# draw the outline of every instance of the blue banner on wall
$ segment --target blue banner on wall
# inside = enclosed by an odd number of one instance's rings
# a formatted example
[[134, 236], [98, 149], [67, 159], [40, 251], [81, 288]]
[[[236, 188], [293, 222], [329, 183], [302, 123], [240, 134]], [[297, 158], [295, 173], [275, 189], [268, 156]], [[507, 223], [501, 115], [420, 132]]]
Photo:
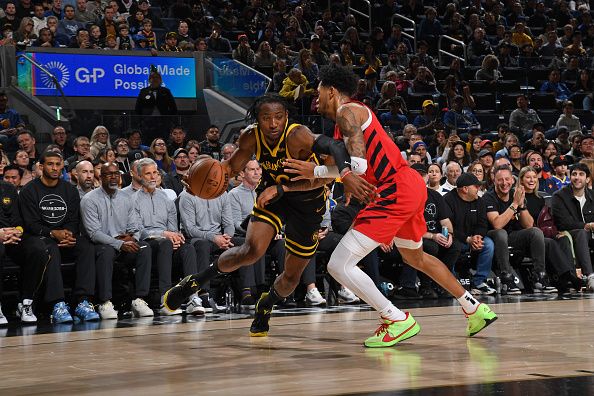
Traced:
[[214, 79], [214, 87], [219, 91], [231, 96], [242, 98], [258, 97], [264, 95], [271, 79], [247, 67], [241, 63], [229, 58], [213, 58], [212, 61], [215, 66], [213, 71]]
[[[140, 90], [148, 85], [148, 78], [151, 64], [155, 66], [161, 74], [163, 79], [163, 85], [170, 89], [175, 98], [196, 98], [196, 70], [194, 58], [121, 56], [51, 53], [27, 53], [27, 55], [55, 75], [66, 96], [81, 97], [137, 97]], [[54, 96], [59, 94], [55, 87], [54, 82], [43, 71], [26, 61], [19, 61], [17, 65], [20, 86], [29, 87], [33, 95], [42, 96]]]

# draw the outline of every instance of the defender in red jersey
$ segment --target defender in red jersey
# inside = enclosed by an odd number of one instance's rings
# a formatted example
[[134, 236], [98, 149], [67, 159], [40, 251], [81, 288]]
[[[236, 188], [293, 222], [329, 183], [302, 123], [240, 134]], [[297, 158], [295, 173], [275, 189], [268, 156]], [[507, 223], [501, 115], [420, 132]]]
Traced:
[[[424, 252], [422, 248], [422, 237], [426, 230], [423, 213], [427, 196], [423, 179], [405, 163], [396, 145], [388, 136], [370, 109], [364, 105], [350, 99], [355, 92], [358, 79], [349, 68], [332, 65], [320, 70], [319, 99], [318, 112], [336, 122], [335, 138], [343, 138], [351, 158], [351, 171], [360, 174], [377, 188], [377, 198], [363, 209], [355, 219], [353, 226], [342, 239], [330, 258], [327, 268], [335, 279], [354, 292], [379, 312], [381, 316], [381, 324], [374, 334], [365, 341], [366, 347], [380, 347], [391, 346], [420, 332], [420, 326], [410, 314], [400, 311], [379, 291], [373, 282], [356, 264], [369, 253], [379, 246], [389, 250], [394, 245], [403, 257], [404, 262], [428, 275], [458, 299], [468, 319], [467, 334], [473, 336], [498, 318], [486, 304], [481, 304], [463, 288], [444, 264], [438, 259]], [[334, 175], [336, 171], [329, 168], [306, 164], [301, 161], [289, 160], [286, 164], [298, 178]], [[340, 176], [345, 179], [349, 171]]]

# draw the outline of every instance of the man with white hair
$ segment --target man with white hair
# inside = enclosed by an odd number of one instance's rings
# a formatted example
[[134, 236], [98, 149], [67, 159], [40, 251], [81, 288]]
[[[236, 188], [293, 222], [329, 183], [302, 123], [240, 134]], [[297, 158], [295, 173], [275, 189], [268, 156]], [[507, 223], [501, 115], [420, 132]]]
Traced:
[[456, 189], [456, 182], [458, 178], [462, 173], [462, 169], [459, 163], [454, 161], [450, 161], [446, 167], [446, 181], [440, 187], [437, 191], [443, 196], [449, 192]]
[[[184, 235], [179, 232], [178, 225], [177, 211], [174, 203], [163, 190], [157, 188], [158, 180], [160, 174], [156, 162], [149, 158], [142, 158], [135, 163], [135, 170], [141, 181], [142, 188], [133, 195], [134, 207], [140, 218], [140, 239], [148, 243], [156, 259], [159, 275], [159, 291], [162, 297], [171, 286], [173, 261], [181, 261], [184, 276], [197, 272], [197, 264], [196, 252], [191, 244], [187, 244]], [[194, 293], [190, 298], [186, 309], [187, 313], [205, 313], [199, 297]], [[181, 310], [171, 311], [161, 307], [160, 314], [164, 315], [181, 314]]]

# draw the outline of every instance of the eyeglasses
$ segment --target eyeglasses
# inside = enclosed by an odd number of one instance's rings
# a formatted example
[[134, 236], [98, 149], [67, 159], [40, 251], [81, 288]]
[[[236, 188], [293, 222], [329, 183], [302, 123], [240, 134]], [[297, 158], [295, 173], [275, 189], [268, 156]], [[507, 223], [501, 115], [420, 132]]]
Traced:
[[165, 143], [155, 143], [154, 146], [160, 146], [158, 147], [165, 146]]

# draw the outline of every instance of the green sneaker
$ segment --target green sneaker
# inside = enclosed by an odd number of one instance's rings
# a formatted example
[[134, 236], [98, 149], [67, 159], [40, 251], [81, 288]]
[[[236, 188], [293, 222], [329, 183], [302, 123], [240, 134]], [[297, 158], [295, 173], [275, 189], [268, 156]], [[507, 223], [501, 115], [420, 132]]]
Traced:
[[471, 314], [466, 314], [467, 320], [468, 318], [467, 335], [470, 337], [474, 336], [497, 319], [497, 315], [492, 311], [487, 304], [481, 303], [477, 308], [475, 312]]
[[374, 335], [365, 340], [365, 346], [373, 348], [376, 347], [390, 347], [401, 341], [408, 339], [416, 335], [420, 330], [420, 326], [408, 311], [404, 320], [398, 321], [394, 321], [382, 318], [380, 327], [376, 330]]

